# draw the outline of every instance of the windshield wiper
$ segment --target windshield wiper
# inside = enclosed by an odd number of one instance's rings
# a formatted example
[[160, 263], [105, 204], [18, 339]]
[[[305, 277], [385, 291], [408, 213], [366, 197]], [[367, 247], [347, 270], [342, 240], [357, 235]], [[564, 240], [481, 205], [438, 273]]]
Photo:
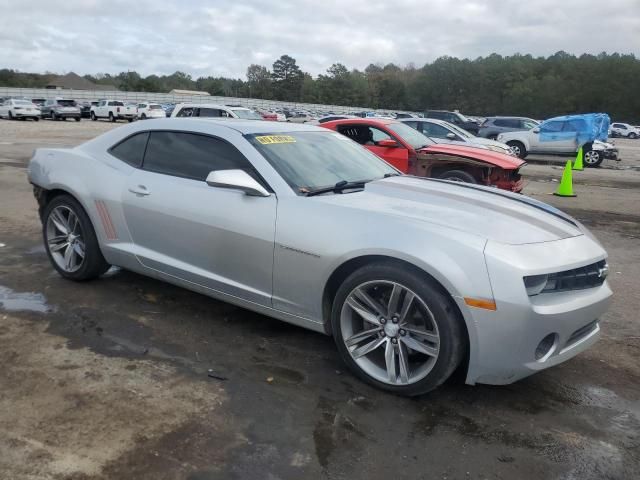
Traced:
[[402, 174], [398, 173], [389, 173], [385, 174], [383, 178], [387, 178], [396, 176], [400, 176]]
[[325, 187], [312, 190], [306, 192], [306, 196], [312, 196], [331, 192], [338, 193], [348, 189], [352, 189], [363, 188], [368, 181], [358, 181], [350, 182], [343, 180], [338, 182], [332, 187]]

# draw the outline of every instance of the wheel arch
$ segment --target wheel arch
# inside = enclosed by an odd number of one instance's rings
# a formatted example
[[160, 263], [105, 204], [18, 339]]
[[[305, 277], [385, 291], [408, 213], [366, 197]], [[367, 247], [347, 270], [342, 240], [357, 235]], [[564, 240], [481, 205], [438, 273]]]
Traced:
[[458, 304], [453, 297], [455, 293], [450, 291], [443, 283], [426, 270], [406, 260], [387, 255], [377, 254], [367, 254], [354, 257], [347, 260], [335, 268], [327, 280], [323, 289], [322, 302], [322, 312], [326, 330], [329, 335], [332, 335], [332, 330], [330, 318], [333, 305], [333, 300], [338, 289], [347, 277], [358, 269], [366, 265], [373, 263], [392, 263], [412, 270], [418, 274], [431, 280], [436, 287], [441, 290], [442, 293], [451, 298], [451, 304], [459, 316], [464, 333], [463, 338], [465, 352], [463, 360], [459, 368], [463, 369], [466, 377], [469, 362], [471, 338], [467, 323], [466, 317], [460, 309]]

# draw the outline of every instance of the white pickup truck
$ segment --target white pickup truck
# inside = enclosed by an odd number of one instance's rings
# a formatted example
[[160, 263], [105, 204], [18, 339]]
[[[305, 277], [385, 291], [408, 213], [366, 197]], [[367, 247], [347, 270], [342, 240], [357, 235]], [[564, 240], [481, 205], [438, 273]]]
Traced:
[[119, 119], [127, 120], [130, 122], [137, 118], [137, 107], [134, 105], [125, 105], [124, 102], [115, 100], [100, 100], [97, 105], [91, 107], [90, 112], [91, 120], [95, 121], [100, 118], [107, 118], [109, 121], [114, 122]]

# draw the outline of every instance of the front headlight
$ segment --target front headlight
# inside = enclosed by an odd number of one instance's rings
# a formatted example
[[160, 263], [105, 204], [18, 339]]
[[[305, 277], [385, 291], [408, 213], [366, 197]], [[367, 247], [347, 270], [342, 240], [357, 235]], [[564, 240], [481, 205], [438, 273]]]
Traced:
[[540, 275], [528, 276], [524, 277], [525, 286], [528, 296], [532, 296], [540, 294], [544, 290], [547, 285], [549, 275], [543, 274], [545, 275]]

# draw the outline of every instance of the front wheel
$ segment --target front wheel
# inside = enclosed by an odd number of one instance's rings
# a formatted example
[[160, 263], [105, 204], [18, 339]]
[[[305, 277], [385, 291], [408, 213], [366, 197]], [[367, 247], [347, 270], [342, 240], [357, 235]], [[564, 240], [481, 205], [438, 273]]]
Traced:
[[147, 120], [145, 119], [147, 118], [145, 113], [144, 112], [141, 116], [142, 121], [143, 120]]
[[472, 175], [467, 172], [460, 170], [452, 170], [445, 172], [438, 177], [440, 179], [465, 183], [477, 184], [476, 179]]
[[13, 120], [13, 115], [11, 111], [9, 111], [8, 114], [8, 118], [9, 120]]
[[93, 121], [97, 121], [97, 116], [96, 118], [95, 112], [91, 112], [90, 115], [91, 120]]
[[36, 122], [40, 121], [39, 120], [39, 118], [37, 117], [33, 117], [33, 120]]
[[511, 149], [516, 156], [522, 159], [526, 157], [528, 153], [523, 143], [522, 143], [518, 141], [510, 141], [506, 143]]
[[334, 338], [341, 357], [352, 371], [364, 381], [385, 390], [404, 395], [419, 395], [434, 389], [446, 380], [458, 366], [463, 358], [466, 346], [460, 315], [449, 297], [435, 281], [418, 271], [392, 262], [381, 262], [365, 266], [352, 273], [338, 289], [333, 304], [331, 319]]
[[81, 117], [75, 117], [75, 121], [78, 122], [82, 121], [81, 120]]
[[588, 167], [594, 168], [600, 166], [604, 159], [602, 152], [594, 150], [587, 150], [584, 154], [584, 164]]
[[72, 197], [68, 195], [60, 195], [52, 200], [45, 208], [43, 214], [43, 234], [46, 252], [52, 264], [62, 277], [76, 281], [84, 281], [96, 278], [105, 272], [109, 267], [100, 250], [95, 231], [88, 216], [81, 205]]

